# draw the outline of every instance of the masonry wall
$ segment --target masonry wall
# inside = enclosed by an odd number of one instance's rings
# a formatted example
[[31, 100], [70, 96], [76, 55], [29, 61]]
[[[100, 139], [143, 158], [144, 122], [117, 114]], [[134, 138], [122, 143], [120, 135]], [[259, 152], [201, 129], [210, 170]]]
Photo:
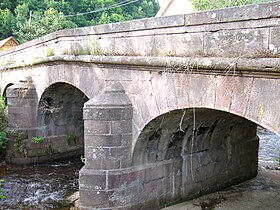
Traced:
[[[95, 152], [86, 152], [86, 165], [80, 172], [80, 209], [89, 209], [93, 208], [102, 209], [114, 208], [119, 209], [157, 209], [178, 202], [196, 197], [206, 193], [212, 192], [254, 177], [257, 175], [259, 139], [256, 135], [256, 125], [249, 121], [227, 113], [206, 109], [195, 109], [195, 123], [193, 117], [193, 109], [173, 111], [160, 116], [147, 124], [138, 139], [134, 152], [132, 166], [124, 166], [107, 163], [101, 167], [99, 163], [105, 156], [107, 161], [113, 162], [116, 157], [106, 153], [107, 148], [119, 148], [119, 146], [113, 146], [106, 133], [106, 143], [101, 141], [100, 134], [87, 134], [86, 150]], [[86, 129], [99, 132], [99, 126], [93, 128], [86, 123]], [[119, 158], [123, 158], [123, 153], [119, 153]], [[90, 105], [88, 103], [86, 109], [88, 110]], [[87, 115], [92, 112], [87, 110]]]
[[[32, 138], [28, 138], [28, 131], [26, 130], [19, 129], [9, 134], [9, 139], [6, 151], [6, 156], [5, 158], [7, 163], [20, 164], [30, 164], [48, 162], [56, 160], [66, 159], [75, 157], [79, 157], [83, 154], [84, 148], [84, 142], [83, 138], [78, 138], [69, 140], [68, 135], [62, 135], [43, 137], [42, 142], [36, 143], [32, 142]], [[16, 135], [20, 135], [21, 136], [17, 139]]]
[[181, 15], [147, 19], [90, 27], [59, 31], [31, 41], [17, 47], [10, 51], [2, 53], [0, 57], [1, 66], [17, 64], [25, 62], [31, 64], [40, 58], [62, 55], [93, 55], [98, 56], [107, 55], [122, 56], [126, 55], [135, 56], [171, 56], [186, 57], [190, 56], [237, 57], [255, 57], [279, 54], [280, 46], [278, 36], [280, 28], [279, 20], [280, 14], [279, 10], [280, 2], [274, 2], [272, 3], [260, 4], [240, 7]]
[[[80, 157], [84, 151], [84, 140], [83, 136], [84, 132], [83, 121], [83, 105], [88, 99], [80, 90], [66, 83], [58, 83], [45, 90], [45, 91], [38, 102], [37, 92], [31, 77], [9, 87], [6, 92], [8, 108], [8, 144], [6, 152], [6, 161], [10, 163], [25, 164], [37, 163], [61, 159], [65, 159], [73, 157]], [[33, 139], [40, 141], [36, 143]]]

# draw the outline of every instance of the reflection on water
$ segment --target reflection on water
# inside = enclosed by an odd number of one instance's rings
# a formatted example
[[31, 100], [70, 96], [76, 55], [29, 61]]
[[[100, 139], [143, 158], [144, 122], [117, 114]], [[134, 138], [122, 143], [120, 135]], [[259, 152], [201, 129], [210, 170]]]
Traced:
[[[5, 191], [6, 199], [1, 199], [0, 209], [63, 209], [67, 204], [65, 200], [66, 197], [73, 192], [78, 190], [78, 174], [80, 169], [83, 165], [79, 159], [75, 159], [70, 161], [61, 161], [56, 163], [46, 164], [40, 164], [29, 166], [1, 165], [0, 178], [5, 181], [3, 187]], [[278, 136], [264, 129], [259, 129], [258, 134], [260, 138], [259, 160], [263, 166], [264, 165], [275, 164], [280, 151], [280, 140]], [[253, 186], [257, 188], [265, 186], [266, 185], [261, 184]]]
[[6, 199], [1, 199], [1, 207], [5, 209], [21, 209], [60, 209], [67, 205], [65, 198], [73, 192], [78, 190], [78, 174], [80, 169], [83, 165], [78, 158], [70, 161], [65, 161], [49, 164], [41, 164], [30, 166], [25, 166], [5, 165], [1, 166], [0, 178], [4, 180], [3, 187], [5, 191]]

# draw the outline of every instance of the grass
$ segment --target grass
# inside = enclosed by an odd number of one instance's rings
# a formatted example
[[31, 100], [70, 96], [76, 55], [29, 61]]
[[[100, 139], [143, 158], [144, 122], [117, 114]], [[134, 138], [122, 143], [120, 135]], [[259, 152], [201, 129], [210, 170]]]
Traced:
[[33, 137], [31, 141], [34, 143], [42, 143], [45, 139], [42, 137]]

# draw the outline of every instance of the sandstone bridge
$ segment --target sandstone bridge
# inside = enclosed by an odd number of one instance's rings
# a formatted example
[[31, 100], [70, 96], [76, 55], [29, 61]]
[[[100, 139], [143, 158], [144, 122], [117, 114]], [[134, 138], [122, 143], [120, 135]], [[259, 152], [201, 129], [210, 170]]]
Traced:
[[[91, 27], [59, 31], [21, 45], [0, 55], [1, 71], [1, 94], [7, 97], [9, 124], [9, 128], [20, 132], [21, 140], [16, 134], [14, 140], [21, 144], [17, 149], [7, 153], [7, 161], [17, 163], [31, 163], [82, 154], [84, 149], [85, 165], [80, 172], [80, 209], [155, 209], [183, 200], [188, 199], [232, 185], [253, 177], [257, 174], [259, 141], [256, 131], [258, 124], [280, 135], [280, 59], [280, 2], [271, 3], [167, 17], [155, 18]], [[31, 143], [31, 138], [44, 139], [40, 144]]]

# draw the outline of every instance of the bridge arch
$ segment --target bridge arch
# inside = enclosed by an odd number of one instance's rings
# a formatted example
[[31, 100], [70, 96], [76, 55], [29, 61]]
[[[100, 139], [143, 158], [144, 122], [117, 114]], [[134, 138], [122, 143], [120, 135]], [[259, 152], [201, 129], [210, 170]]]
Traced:
[[[133, 161], [134, 165], [149, 163], [169, 159], [175, 157], [179, 157], [183, 154], [184, 146], [190, 147], [190, 139], [203, 142], [207, 139], [213, 142], [215, 138], [220, 138], [219, 143], [226, 143], [222, 141], [233, 135], [234, 128], [238, 128], [239, 132], [243, 134], [245, 138], [255, 138], [255, 129], [257, 124], [249, 120], [231, 113], [213, 109], [205, 108], [187, 108], [185, 109], [179, 109], [164, 113], [156, 117], [146, 124], [139, 136], [136, 143], [133, 154]], [[199, 142], [192, 142], [196, 144]], [[193, 145], [197, 147], [200, 145]]]
[[[185, 109], [179, 109], [167, 112], [155, 118], [146, 124], [139, 136], [134, 149], [132, 160], [134, 166], [146, 165], [147, 167], [153, 166], [155, 175], [157, 172], [162, 179], [169, 183], [164, 191], [166, 196], [173, 197], [173, 200], [180, 199], [186, 199], [217, 190], [240, 182], [256, 176], [258, 163], [258, 153], [259, 139], [256, 133], [257, 128], [257, 124], [242, 117], [222, 111], [204, 108], [189, 108]], [[167, 189], [171, 187], [175, 190], [171, 191]]]
[[37, 117], [38, 127], [43, 127], [46, 136], [48, 136], [74, 134], [82, 138], [83, 136], [83, 106], [85, 102], [89, 100], [85, 93], [73, 85], [69, 83], [63, 82], [58, 82], [52, 84], [44, 90], [39, 100], [38, 107], [38, 115]]

